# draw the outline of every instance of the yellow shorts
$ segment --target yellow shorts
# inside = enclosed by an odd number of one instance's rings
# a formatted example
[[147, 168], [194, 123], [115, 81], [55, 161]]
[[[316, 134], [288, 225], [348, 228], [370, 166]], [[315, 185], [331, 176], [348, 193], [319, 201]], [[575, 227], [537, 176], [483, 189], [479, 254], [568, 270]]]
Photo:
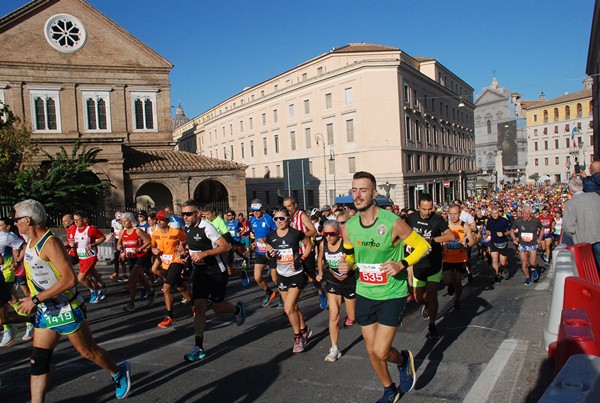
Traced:
[[413, 276], [413, 287], [417, 288], [420, 287], [425, 287], [428, 281], [429, 282], [435, 282], [439, 283], [441, 281], [442, 275], [442, 271], [441, 268], [438, 272], [428, 277], [426, 281], [420, 280]]

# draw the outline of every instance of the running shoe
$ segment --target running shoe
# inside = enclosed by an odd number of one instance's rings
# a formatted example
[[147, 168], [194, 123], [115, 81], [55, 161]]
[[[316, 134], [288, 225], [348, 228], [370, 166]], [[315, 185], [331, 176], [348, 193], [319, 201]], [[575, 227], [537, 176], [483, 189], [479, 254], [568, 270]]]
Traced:
[[401, 392], [400, 394], [393, 383], [392, 386], [388, 388], [384, 388], [384, 392], [381, 398], [377, 400], [377, 403], [390, 403], [390, 402], [394, 403], [399, 401], [401, 397]]
[[148, 294], [147, 303], [146, 301], [146, 306], [148, 307], [152, 306], [155, 298], [155, 294], [154, 290], [151, 290]]
[[326, 310], [328, 307], [328, 303], [327, 298], [324, 292], [320, 294], [319, 293], [320, 307], [322, 310]]
[[524, 285], [527, 285], [528, 286], [532, 284], [532, 282], [531, 278], [527, 278], [524, 283]]
[[130, 375], [131, 371], [131, 366], [127, 361], [123, 361], [123, 362], [119, 364], [119, 373], [113, 376], [113, 380], [115, 384], [116, 390], [116, 399], [122, 399], [126, 397], [130, 389], [131, 385]]
[[347, 317], [346, 318], [344, 323], [344, 327], [349, 327], [353, 325], [356, 322], [352, 320]]
[[248, 287], [249, 283], [249, 280], [248, 275], [246, 270], [242, 270], [241, 273], [241, 281], [242, 285], [244, 288]]
[[140, 292], [140, 299], [143, 300], [147, 299], [149, 295], [149, 292], [147, 290], [143, 289], [141, 289]]
[[262, 302], [262, 306], [265, 307], [269, 306], [270, 302], [275, 298], [276, 294], [275, 292], [271, 291], [271, 293], [264, 296]]
[[294, 336], [293, 353], [299, 353], [303, 351], [304, 351], [305, 342], [303, 336], [303, 335], [299, 336]]
[[18, 330], [14, 327], [9, 325], [4, 331], [2, 339], [0, 342], [0, 347], [7, 347], [13, 344], [13, 343], [17, 336]]
[[459, 310], [462, 309], [462, 304], [460, 300], [455, 300], [454, 304], [454, 308], [455, 310]]
[[235, 306], [239, 309], [239, 313], [236, 316], [236, 323], [239, 327], [240, 326], [245, 322], [247, 315], [245, 304], [243, 301], [238, 301]]
[[189, 301], [184, 297], [182, 297], [181, 302], [183, 304], [187, 304]]
[[414, 295], [412, 293], [408, 296], [407, 301], [407, 302], [414, 301]]
[[428, 332], [425, 336], [429, 339], [439, 339], [440, 337], [440, 336], [435, 325], [436, 324], [429, 324], [428, 328]]
[[26, 332], [22, 338], [22, 340], [27, 341], [33, 339], [34, 329], [34, 325], [31, 323], [27, 323], [26, 326]]
[[338, 348], [339, 347], [332, 346], [329, 351], [329, 354], [325, 357], [324, 361], [327, 362], [334, 362], [338, 360], [342, 355]]
[[502, 271], [501, 275], [502, 273], [503, 278], [508, 278], [510, 273], [509, 272], [508, 267], [503, 267]]
[[311, 329], [307, 326], [301, 331], [301, 335], [304, 342], [304, 344], [306, 344], [308, 340], [312, 335], [313, 334], [312, 329]]
[[90, 304], [94, 304], [98, 302], [98, 299], [99, 297], [95, 289], [90, 292], [90, 298], [89, 302]]
[[495, 277], [494, 282], [494, 284], [500, 284], [502, 279], [502, 275], [501, 274], [497, 274]]
[[135, 307], [134, 302], [130, 301], [123, 308], [124, 311], [131, 313], [135, 311]]
[[473, 274], [469, 271], [467, 275], [468, 279], [468, 284], [473, 284], [474, 280]]
[[531, 271], [531, 277], [533, 281], [534, 282], [538, 282], [539, 278], [539, 274], [535, 268], [532, 268]]
[[454, 294], [454, 286], [453, 284], [449, 284], [447, 288], [447, 292], [449, 296], [453, 296]]
[[114, 272], [109, 276], [113, 279], [116, 280], [117, 280], [119, 276], [118, 277], [118, 273]]
[[414, 363], [414, 358], [412, 352], [409, 350], [402, 350], [401, 353], [404, 359], [403, 364], [397, 366], [400, 376], [399, 385], [399, 389], [402, 395], [408, 393], [414, 388], [416, 380], [416, 373]]
[[157, 326], [160, 328], [166, 328], [170, 327], [174, 325], [175, 321], [173, 318], [169, 317], [165, 317]]
[[280, 297], [279, 296], [279, 300], [277, 306], [277, 308], [275, 309], [279, 310], [283, 310], [284, 308], [284, 302], [282, 298]]
[[423, 305], [422, 310], [422, 317], [424, 320], [428, 320], [430, 317], [427, 306], [425, 305]]
[[187, 362], [192, 362], [204, 360], [205, 356], [206, 358], [206, 353], [200, 347], [196, 346], [194, 346], [193, 350], [188, 354], [184, 354], [184, 360]]
[[97, 291], [98, 298], [98, 302], [103, 300], [106, 298], [107, 290], [108, 290], [106, 286], [102, 287]]

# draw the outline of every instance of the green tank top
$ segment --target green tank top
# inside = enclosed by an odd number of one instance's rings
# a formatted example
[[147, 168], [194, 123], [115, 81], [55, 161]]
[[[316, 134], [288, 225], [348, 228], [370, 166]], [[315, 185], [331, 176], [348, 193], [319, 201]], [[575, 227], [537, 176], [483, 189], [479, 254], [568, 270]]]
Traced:
[[392, 242], [392, 234], [394, 222], [399, 218], [391, 212], [380, 208], [375, 222], [368, 227], [363, 226], [358, 214], [346, 222], [346, 229], [354, 249], [357, 266], [357, 277], [356, 293], [366, 298], [377, 300], [383, 300], [406, 297], [409, 295], [406, 269], [395, 276], [388, 276], [379, 270], [378, 266], [389, 260], [400, 262], [404, 257], [404, 247], [402, 241], [395, 247]]

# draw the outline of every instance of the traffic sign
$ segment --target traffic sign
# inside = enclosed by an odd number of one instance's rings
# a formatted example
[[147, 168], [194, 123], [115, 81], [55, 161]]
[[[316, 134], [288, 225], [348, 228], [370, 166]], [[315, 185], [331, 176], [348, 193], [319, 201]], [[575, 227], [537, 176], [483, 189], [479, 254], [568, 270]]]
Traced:
[[444, 181], [444, 187], [449, 188], [450, 186], [450, 181]]
[[422, 184], [417, 184], [415, 188], [417, 191], [421, 191], [425, 189], [424, 185]]

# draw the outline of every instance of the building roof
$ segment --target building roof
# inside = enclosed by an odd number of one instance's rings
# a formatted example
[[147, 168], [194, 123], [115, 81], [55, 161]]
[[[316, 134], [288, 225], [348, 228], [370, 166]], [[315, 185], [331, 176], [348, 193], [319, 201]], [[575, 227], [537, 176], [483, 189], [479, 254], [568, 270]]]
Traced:
[[592, 98], [592, 92], [591, 88], [586, 90], [573, 93], [568, 93], [553, 99], [547, 100], [522, 100], [521, 102], [522, 108], [528, 110], [547, 107], [553, 105], [564, 103], [571, 102], [585, 98]]
[[349, 44], [335, 49], [330, 53], [344, 53], [367, 52], [390, 51], [399, 51], [400, 49], [398, 48], [376, 44], [364, 43], [351, 43]]
[[247, 166], [236, 162], [211, 158], [196, 154], [182, 151], [170, 150], [144, 151], [130, 148], [125, 150], [125, 159], [124, 168], [127, 173], [154, 173], [177, 172], [189, 172], [225, 170], [245, 170]]
[[186, 117], [183, 109], [181, 105], [181, 102], [179, 102], [178, 107], [176, 111], [176, 115], [173, 119], [172, 122], [173, 130], [174, 130], [178, 127], [186, 123], [191, 120], [187, 117]]

